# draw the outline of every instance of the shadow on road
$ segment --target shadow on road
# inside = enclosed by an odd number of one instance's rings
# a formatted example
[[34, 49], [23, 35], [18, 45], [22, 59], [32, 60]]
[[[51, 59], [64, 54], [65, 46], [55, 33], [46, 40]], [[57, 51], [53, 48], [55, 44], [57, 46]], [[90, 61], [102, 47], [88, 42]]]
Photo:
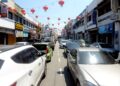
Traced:
[[64, 75], [66, 83], [66, 86], [75, 86], [75, 84], [71, 74], [70, 73], [70, 72], [66, 66], [64, 69]]
[[66, 60], [67, 58], [67, 54], [66, 56], [65, 52], [63, 52], [63, 55]]
[[73, 80], [72, 76], [66, 66], [63, 71], [58, 71], [57, 74], [60, 74], [64, 75], [66, 84], [66, 86], [75, 86], [74, 80]]

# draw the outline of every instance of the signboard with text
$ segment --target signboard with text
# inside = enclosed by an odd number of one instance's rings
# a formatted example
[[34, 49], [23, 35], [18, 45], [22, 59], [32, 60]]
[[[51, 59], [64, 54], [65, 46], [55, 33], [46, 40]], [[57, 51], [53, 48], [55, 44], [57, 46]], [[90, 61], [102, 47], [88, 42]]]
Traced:
[[0, 13], [1, 17], [7, 17], [7, 10], [8, 10], [6, 5], [2, 4], [0, 4], [1, 6], [1, 12]]
[[23, 24], [19, 23], [16, 23], [15, 25], [15, 29], [18, 30], [24, 31], [23, 30]]

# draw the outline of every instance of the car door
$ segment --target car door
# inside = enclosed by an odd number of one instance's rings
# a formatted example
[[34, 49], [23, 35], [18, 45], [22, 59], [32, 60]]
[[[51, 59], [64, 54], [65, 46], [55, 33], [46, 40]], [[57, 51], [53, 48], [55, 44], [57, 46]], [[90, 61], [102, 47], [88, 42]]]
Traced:
[[28, 51], [31, 51], [31, 57], [30, 55], [31, 59], [29, 58], [30, 61], [33, 60], [31, 63], [31, 72], [32, 70], [31, 74], [32, 78], [31, 79], [33, 84], [37, 83], [35, 82], [38, 81], [39, 77], [41, 76], [42, 68], [43, 67], [42, 62], [43, 62], [41, 57], [39, 56], [39, 52], [34, 48], [32, 48]]
[[17, 85], [20, 86], [29, 86], [33, 85], [34, 76], [35, 72], [33, 69], [33, 67], [32, 63], [34, 60], [31, 54], [31, 49], [28, 48], [28, 49], [23, 50], [12, 57], [13, 60], [20, 65], [27, 66], [25, 67], [26, 69], [25, 70], [21, 70], [21, 71], [25, 71], [24, 77], [23, 75], [18, 81], [17, 79]]
[[75, 49], [73, 49], [70, 51], [71, 55], [71, 69], [73, 77], [76, 77], [77, 72], [76, 68], [77, 62], [77, 50]]

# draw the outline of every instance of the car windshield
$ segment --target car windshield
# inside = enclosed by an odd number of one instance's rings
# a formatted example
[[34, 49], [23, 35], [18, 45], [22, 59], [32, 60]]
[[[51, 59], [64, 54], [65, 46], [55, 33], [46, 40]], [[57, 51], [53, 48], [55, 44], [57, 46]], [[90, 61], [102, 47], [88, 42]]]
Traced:
[[100, 51], [82, 51], [80, 52], [79, 53], [79, 64], [114, 64], [115, 62], [115, 60], [108, 54], [104, 52]]

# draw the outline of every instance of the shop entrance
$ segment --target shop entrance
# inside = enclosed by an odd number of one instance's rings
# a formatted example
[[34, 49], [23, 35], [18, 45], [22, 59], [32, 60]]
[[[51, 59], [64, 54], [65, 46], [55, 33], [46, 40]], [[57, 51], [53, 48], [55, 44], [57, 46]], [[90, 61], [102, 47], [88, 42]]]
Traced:
[[7, 34], [3, 33], [0, 33], [0, 45], [8, 44], [7, 37], [8, 37]]
[[90, 38], [90, 43], [93, 43], [98, 41], [98, 30], [93, 30], [89, 31], [89, 38], [90, 36], [89, 40]]

